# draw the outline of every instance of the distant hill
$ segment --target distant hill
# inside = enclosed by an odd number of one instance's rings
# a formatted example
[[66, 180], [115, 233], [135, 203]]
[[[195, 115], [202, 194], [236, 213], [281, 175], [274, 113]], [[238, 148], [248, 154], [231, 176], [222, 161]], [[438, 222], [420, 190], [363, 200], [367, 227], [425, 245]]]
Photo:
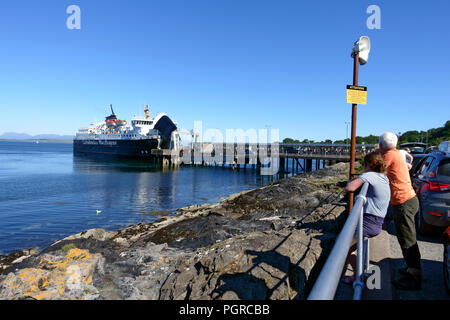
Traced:
[[32, 136], [28, 134], [22, 133], [7, 132], [1, 135], [0, 134], [0, 139], [32, 139]]
[[53, 140], [72, 140], [75, 136], [67, 135], [45, 134], [34, 135], [34, 136], [24, 133], [6, 132], [1, 135], [0, 134], [0, 139], [24, 140], [42, 140], [46, 139]]

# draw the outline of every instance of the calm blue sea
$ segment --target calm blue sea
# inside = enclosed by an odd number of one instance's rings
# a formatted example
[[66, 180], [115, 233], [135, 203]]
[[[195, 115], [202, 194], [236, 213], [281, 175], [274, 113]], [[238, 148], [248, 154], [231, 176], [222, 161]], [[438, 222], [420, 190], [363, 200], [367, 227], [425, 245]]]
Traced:
[[173, 211], [183, 206], [218, 202], [221, 198], [237, 192], [262, 186], [271, 182], [276, 178], [258, 175], [252, 170], [234, 171], [228, 168], [216, 167], [182, 167], [177, 170], [163, 171], [146, 163], [135, 161], [115, 161], [73, 157], [71, 143], [56, 143], [12, 142], [0, 141], [0, 254], [7, 254], [17, 250], [36, 246], [44, 247], [61, 238], [92, 228], [103, 228], [107, 230], [116, 230], [138, 222], [151, 222], [159, 218], [150, 211]]

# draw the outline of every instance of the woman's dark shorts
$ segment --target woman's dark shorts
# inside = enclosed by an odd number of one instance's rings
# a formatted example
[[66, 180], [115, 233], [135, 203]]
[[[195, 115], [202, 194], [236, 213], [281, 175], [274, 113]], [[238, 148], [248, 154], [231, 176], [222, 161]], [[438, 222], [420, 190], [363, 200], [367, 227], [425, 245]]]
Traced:
[[363, 237], [371, 238], [377, 235], [382, 231], [382, 227], [384, 220], [384, 218], [370, 214], [365, 213], [363, 217]]

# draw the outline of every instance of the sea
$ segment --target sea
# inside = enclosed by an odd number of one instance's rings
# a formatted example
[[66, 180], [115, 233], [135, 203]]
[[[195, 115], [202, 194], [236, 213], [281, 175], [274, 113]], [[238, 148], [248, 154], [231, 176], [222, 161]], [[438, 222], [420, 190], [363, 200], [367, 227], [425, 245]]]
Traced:
[[148, 223], [155, 221], [163, 215], [174, 215], [179, 208], [195, 204], [200, 205], [219, 202], [221, 198], [245, 190], [257, 188], [274, 182], [280, 176], [261, 176], [254, 169], [234, 170], [228, 167], [204, 167], [182, 166], [177, 169], [166, 169], [141, 161], [107, 159], [73, 156], [73, 143], [0, 141], [0, 255], [5, 255], [20, 250], [34, 247], [45, 248], [57, 240], [93, 228], [102, 228], [109, 231], [116, 230], [141, 222]]

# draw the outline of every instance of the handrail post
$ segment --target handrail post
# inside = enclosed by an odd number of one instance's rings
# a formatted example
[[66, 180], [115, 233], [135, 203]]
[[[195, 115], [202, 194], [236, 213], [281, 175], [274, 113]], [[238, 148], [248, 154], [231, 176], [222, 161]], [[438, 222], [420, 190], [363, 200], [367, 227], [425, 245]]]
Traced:
[[370, 260], [370, 256], [369, 252], [370, 248], [370, 239], [366, 237], [364, 239], [364, 251], [365, 265], [363, 269], [363, 273], [366, 274], [369, 272]]
[[359, 214], [359, 218], [357, 230], [357, 256], [356, 275], [356, 279], [353, 284], [354, 292], [354, 300], [360, 300], [362, 295], [362, 291], [364, 287], [363, 275], [364, 265], [363, 265], [366, 259], [364, 259], [364, 254], [363, 231], [363, 220], [364, 212], [363, 208], [367, 200], [364, 195], [361, 194], [356, 197], [358, 198], [362, 198], [363, 202], [363, 206], [361, 206]]

